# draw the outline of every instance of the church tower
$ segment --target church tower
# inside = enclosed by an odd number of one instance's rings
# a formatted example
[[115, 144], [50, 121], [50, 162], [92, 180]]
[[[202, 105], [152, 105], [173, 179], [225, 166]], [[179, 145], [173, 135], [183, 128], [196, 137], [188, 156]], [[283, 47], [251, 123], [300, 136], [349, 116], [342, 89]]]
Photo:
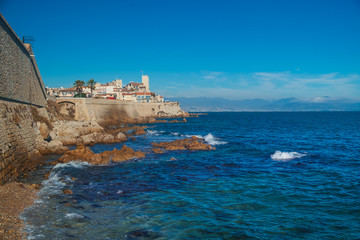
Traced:
[[142, 75], [142, 81], [143, 85], [146, 87], [146, 92], [150, 92], [149, 83], [149, 76], [147, 75]]

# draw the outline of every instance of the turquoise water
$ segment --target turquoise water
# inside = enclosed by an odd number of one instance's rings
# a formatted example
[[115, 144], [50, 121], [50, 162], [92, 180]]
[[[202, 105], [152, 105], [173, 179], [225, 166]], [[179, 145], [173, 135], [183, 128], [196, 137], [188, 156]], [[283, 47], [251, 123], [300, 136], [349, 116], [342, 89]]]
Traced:
[[[211, 113], [195, 118], [189, 118], [187, 123], [157, 124], [149, 126], [147, 134], [125, 144], [137, 150], [149, 152], [145, 158], [107, 166], [95, 166], [75, 162], [55, 166], [48, 180], [43, 182], [44, 186], [35, 205], [23, 213], [30, 239], [360, 239], [360, 112], [317, 112], [313, 113]], [[158, 154], [150, 153], [150, 143], [154, 141], [168, 141], [193, 135], [203, 136], [211, 144], [216, 147], [216, 151], [175, 151]], [[124, 144], [100, 145], [91, 147], [95, 153], [120, 147]], [[33, 174], [29, 181], [38, 181], [45, 168]], [[64, 195], [61, 190], [70, 188], [74, 195]]]

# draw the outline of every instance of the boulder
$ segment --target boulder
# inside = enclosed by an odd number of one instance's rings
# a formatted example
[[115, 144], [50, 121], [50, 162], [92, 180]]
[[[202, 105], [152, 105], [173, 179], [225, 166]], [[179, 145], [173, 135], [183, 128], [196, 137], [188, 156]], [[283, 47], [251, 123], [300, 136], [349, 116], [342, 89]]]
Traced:
[[109, 134], [105, 134], [102, 140], [103, 143], [114, 143], [115, 137], [113, 135]]
[[123, 142], [121, 141], [127, 141], [127, 138], [125, 134], [121, 132], [119, 132], [116, 136], [116, 140], [119, 141]]
[[91, 145], [97, 143], [97, 139], [99, 135], [97, 132], [93, 132], [95, 133], [86, 134], [88, 135], [81, 136], [82, 143], [85, 145]]

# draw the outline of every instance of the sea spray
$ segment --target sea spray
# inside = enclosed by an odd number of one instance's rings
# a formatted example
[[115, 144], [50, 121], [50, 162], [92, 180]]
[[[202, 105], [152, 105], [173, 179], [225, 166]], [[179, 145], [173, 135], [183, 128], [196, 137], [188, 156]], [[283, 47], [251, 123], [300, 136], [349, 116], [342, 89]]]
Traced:
[[209, 134], [208, 134], [204, 136], [204, 140], [211, 145], [220, 145], [225, 144], [228, 142], [222, 141], [220, 141], [219, 138], [214, 137], [210, 132]]
[[271, 159], [275, 160], [276, 161], [289, 161], [296, 158], [300, 158], [306, 156], [306, 154], [304, 154], [296, 152], [282, 152], [277, 150], [274, 154], [271, 155]]

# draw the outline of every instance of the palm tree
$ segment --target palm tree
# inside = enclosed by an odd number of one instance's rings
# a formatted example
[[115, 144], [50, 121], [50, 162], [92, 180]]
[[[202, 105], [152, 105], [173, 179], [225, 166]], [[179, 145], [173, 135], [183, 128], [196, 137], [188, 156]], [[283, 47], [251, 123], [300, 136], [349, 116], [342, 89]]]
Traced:
[[81, 80], [76, 80], [73, 84], [73, 85], [79, 93], [82, 93], [82, 88], [85, 84], [85, 82]]
[[91, 92], [91, 97], [93, 95], [93, 91], [95, 88], [95, 83], [96, 83], [94, 79], [90, 79], [87, 83], [87, 86], [90, 88]]

